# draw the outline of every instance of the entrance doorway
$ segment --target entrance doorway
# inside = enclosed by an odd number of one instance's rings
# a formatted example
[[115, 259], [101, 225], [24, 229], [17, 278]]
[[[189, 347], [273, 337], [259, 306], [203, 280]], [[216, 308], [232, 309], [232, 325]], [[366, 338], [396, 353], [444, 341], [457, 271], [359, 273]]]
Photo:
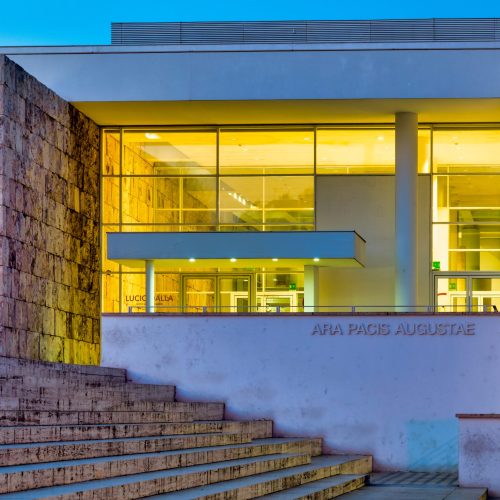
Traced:
[[182, 312], [249, 312], [254, 305], [252, 298], [256, 295], [252, 292], [254, 288], [254, 280], [252, 274], [184, 274], [182, 277]]
[[436, 312], [491, 312], [500, 311], [500, 274], [493, 274], [489, 275], [479, 274], [475, 275], [471, 274], [455, 274], [437, 275], [434, 276], [434, 292]]

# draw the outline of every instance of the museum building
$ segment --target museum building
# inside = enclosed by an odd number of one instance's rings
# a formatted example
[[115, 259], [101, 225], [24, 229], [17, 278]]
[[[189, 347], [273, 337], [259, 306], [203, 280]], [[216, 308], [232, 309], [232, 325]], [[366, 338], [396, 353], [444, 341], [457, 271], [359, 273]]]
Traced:
[[324, 312], [409, 310], [455, 312], [493, 310], [500, 302], [500, 142], [497, 27], [488, 20], [433, 23], [403, 21], [315, 22], [241, 23], [114, 23], [111, 46], [65, 47], [6, 47], [1, 51], [98, 125], [99, 137], [100, 195], [101, 286], [101, 312], [182, 312], [311, 311]]

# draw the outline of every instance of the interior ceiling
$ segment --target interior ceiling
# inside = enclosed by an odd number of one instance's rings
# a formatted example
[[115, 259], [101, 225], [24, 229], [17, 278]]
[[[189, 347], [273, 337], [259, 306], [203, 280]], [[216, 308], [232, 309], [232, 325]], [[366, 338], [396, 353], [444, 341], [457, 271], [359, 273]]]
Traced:
[[352, 123], [394, 123], [394, 114], [399, 111], [409, 111], [418, 113], [420, 123], [500, 122], [500, 99], [385, 99], [383, 100], [313, 100], [241, 101], [186, 101], [80, 102], [72, 102], [76, 107], [100, 125], [219, 125], [242, 124], [291, 124]]

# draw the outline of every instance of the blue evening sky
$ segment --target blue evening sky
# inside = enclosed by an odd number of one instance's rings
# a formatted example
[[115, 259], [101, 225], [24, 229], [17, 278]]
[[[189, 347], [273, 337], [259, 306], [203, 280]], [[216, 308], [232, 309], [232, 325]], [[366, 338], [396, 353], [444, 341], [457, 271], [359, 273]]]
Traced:
[[110, 44], [110, 23], [132, 21], [175, 21], [246, 20], [369, 19], [450, 17], [500, 17], [500, 0], [401, 0], [397, 1], [371, 0], [222, 0], [145, 0], [141, 1], [53, 0], [17, 0], [0, 0], [0, 45], [61, 45]]

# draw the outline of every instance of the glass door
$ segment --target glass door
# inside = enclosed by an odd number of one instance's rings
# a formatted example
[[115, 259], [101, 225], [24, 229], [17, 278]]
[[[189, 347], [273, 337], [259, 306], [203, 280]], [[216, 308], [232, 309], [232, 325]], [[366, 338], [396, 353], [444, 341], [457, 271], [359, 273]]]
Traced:
[[182, 311], [187, 313], [198, 312], [204, 313], [209, 312], [248, 312], [252, 304], [252, 275], [228, 274], [186, 274], [182, 276], [182, 285], [183, 295]]
[[500, 311], [500, 275], [435, 275], [434, 287], [436, 312], [496, 312]]

